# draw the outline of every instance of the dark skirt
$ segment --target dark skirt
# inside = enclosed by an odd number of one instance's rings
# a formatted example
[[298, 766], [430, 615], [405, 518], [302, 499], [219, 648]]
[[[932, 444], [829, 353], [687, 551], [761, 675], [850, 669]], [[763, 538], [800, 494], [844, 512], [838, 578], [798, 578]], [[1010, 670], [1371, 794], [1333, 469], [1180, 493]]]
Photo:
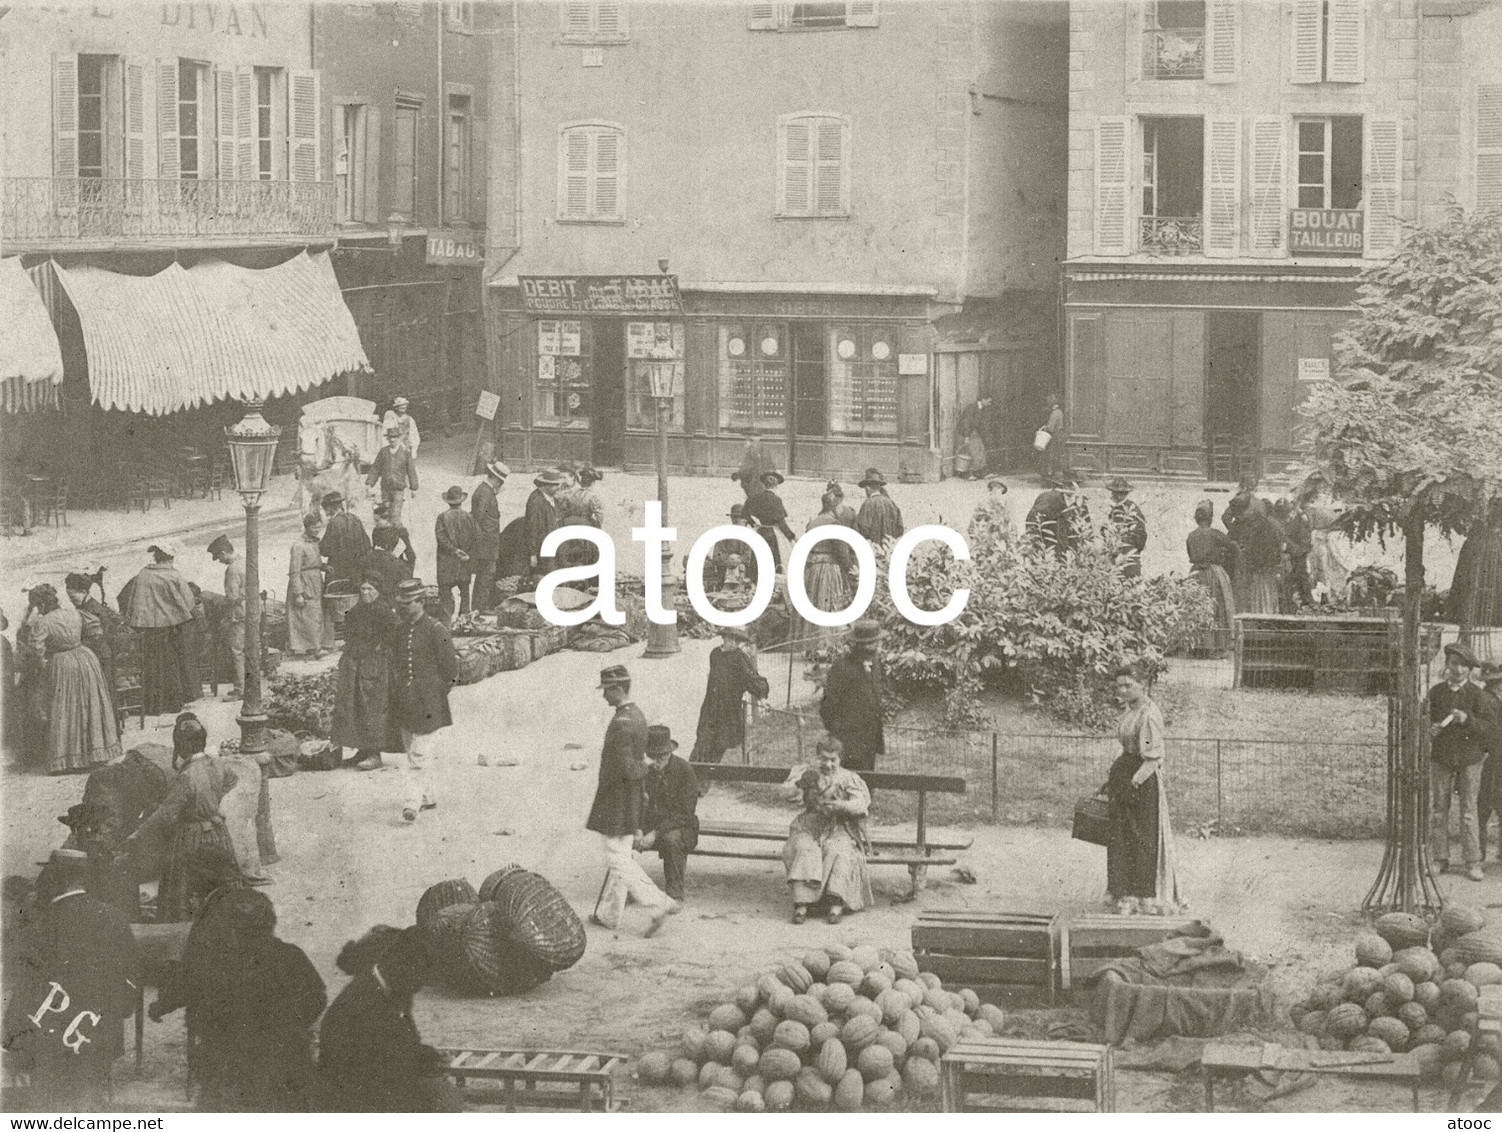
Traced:
[[198, 699], [199, 689], [190, 654], [192, 622], [186, 622], [177, 626], [141, 629], [141, 662], [144, 709], [147, 715], [180, 713], [184, 705]]
[[1107, 785], [1109, 842], [1107, 848], [1108, 891], [1114, 898], [1132, 896], [1153, 898], [1157, 896], [1157, 860], [1159, 844], [1159, 786], [1155, 777], [1150, 777], [1139, 787], [1132, 784], [1132, 777], [1144, 762], [1139, 756], [1123, 753], [1111, 765]]
[[389, 652], [358, 647], [343, 653], [338, 666], [338, 682], [330, 738], [335, 745], [362, 751], [400, 751], [403, 747], [399, 735], [393, 728], [390, 710], [390, 691]]
[[215, 846], [230, 860], [235, 859], [235, 851], [222, 818], [211, 822], [195, 822], [178, 825], [173, 832], [167, 862], [159, 885], [156, 906], [158, 923], [188, 922], [194, 920], [204, 901], [215, 885], [214, 881], [201, 879], [191, 867], [193, 858], [201, 848]]

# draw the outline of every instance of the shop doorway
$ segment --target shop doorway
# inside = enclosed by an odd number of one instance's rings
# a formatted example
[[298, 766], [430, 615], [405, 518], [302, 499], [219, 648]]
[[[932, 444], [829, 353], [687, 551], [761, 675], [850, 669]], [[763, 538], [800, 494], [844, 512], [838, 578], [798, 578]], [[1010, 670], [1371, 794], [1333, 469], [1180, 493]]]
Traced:
[[593, 403], [591, 407], [592, 461], [598, 467], [621, 468], [624, 464], [626, 410], [625, 399], [625, 367], [624, 323], [618, 319], [594, 319], [592, 325]]
[[792, 357], [792, 388], [793, 408], [789, 438], [789, 470], [797, 465], [795, 446], [797, 437], [824, 439], [827, 433], [827, 375], [826, 352], [828, 333], [823, 323], [794, 323], [791, 327]]
[[1254, 465], [1260, 442], [1261, 390], [1261, 313], [1241, 311], [1209, 311], [1206, 320], [1206, 374], [1205, 431], [1210, 447], [1210, 479], [1230, 482], [1238, 480]]

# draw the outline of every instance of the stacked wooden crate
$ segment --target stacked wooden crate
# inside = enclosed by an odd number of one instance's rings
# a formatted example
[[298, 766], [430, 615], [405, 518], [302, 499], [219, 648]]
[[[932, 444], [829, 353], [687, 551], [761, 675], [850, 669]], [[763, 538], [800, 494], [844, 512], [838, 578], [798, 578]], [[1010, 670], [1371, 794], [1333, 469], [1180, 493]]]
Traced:
[[1115, 1094], [1111, 1047], [1087, 1043], [1022, 1040], [995, 1037], [959, 1042], [943, 1055], [941, 1066], [941, 1099], [943, 1112], [1115, 1112]]
[[1057, 957], [1059, 953], [1059, 917], [1053, 914], [965, 911], [924, 911], [911, 930], [912, 945], [920, 970], [932, 972], [946, 983], [973, 988], [983, 1001], [998, 1002], [1032, 994], [1052, 1001], [1057, 983]]
[[1162, 942], [1170, 936], [1195, 926], [1200, 922], [1188, 917], [1132, 916], [1126, 915], [1089, 915], [1061, 918], [1059, 936], [1059, 983], [1061, 991], [1070, 992], [1077, 984], [1082, 987], [1109, 964], [1135, 956], [1140, 948]]

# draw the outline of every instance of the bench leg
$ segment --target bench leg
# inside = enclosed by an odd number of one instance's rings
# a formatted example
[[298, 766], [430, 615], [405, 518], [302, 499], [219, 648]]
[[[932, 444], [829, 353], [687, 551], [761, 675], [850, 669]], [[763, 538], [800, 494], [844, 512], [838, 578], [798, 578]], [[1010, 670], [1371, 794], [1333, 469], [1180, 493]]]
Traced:
[[910, 891], [903, 902], [909, 902], [914, 901], [926, 885], [928, 865], [909, 865], [908, 869], [911, 880]]

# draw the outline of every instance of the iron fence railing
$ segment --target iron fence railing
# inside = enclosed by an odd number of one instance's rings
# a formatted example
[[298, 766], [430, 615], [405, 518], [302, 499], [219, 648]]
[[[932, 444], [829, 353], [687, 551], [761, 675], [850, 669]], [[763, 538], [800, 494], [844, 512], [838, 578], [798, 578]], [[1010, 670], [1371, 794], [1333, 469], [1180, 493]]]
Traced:
[[334, 184], [327, 182], [260, 180], [6, 177], [0, 180], [0, 236], [7, 244], [56, 240], [148, 241], [162, 238], [285, 237], [301, 238], [330, 235], [336, 230]]

